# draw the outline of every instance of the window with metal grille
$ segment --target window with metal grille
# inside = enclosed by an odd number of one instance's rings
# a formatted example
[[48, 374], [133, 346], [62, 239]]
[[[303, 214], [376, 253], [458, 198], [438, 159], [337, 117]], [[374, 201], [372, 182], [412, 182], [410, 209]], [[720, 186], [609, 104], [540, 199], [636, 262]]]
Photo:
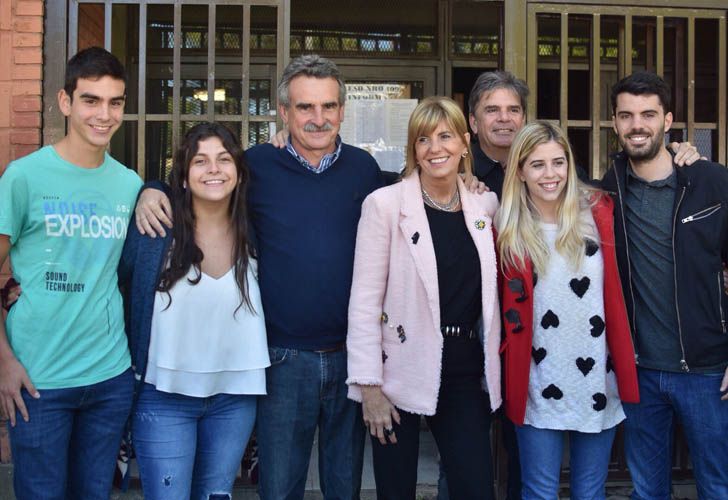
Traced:
[[716, 161], [725, 162], [727, 150], [726, 129], [726, 31], [723, 11], [718, 9], [691, 10], [678, 8], [652, 9], [642, 7], [599, 5], [560, 5], [536, 2], [528, 4], [528, 29], [534, 36], [528, 38], [527, 79], [532, 92], [529, 102], [529, 117], [558, 121], [568, 132], [576, 155], [584, 164], [590, 165], [592, 176], [599, 177], [609, 165], [609, 155], [620, 147], [612, 130], [610, 92], [613, 85], [621, 78], [636, 71], [649, 71], [662, 75], [672, 90], [672, 111], [674, 120], [669, 136], [673, 140], [687, 140], [696, 145], [701, 154]]
[[503, 4], [495, 2], [479, 2], [471, 0], [459, 0], [452, 3], [451, 18], [452, 25], [450, 39], [450, 52], [453, 57], [470, 59], [487, 60], [499, 62], [501, 52], [501, 30], [503, 10]]
[[395, 2], [379, 0], [293, 0], [291, 4], [291, 54], [315, 52], [332, 57], [360, 57], [437, 56], [438, 4], [437, 0], [399, 0]]
[[[69, 0], [68, 5], [51, 2], [46, 40], [47, 64], [44, 86], [45, 99], [51, 100], [62, 84], [64, 61], [79, 49], [92, 45], [102, 45], [116, 55], [126, 66], [128, 74], [125, 122], [111, 142], [112, 154], [147, 179], [166, 178], [171, 167], [173, 153], [181, 135], [193, 125], [202, 121], [220, 121], [237, 132], [244, 146], [267, 141], [277, 119], [272, 85], [287, 62], [289, 0], [215, 0], [202, 4], [194, 0], [160, 0], [153, 3], [129, 0]], [[65, 127], [63, 117], [49, 111], [45, 115], [44, 137], [46, 142], [51, 142], [64, 135]], [[250, 59], [260, 47], [273, 47], [273, 52], [262, 59]]]

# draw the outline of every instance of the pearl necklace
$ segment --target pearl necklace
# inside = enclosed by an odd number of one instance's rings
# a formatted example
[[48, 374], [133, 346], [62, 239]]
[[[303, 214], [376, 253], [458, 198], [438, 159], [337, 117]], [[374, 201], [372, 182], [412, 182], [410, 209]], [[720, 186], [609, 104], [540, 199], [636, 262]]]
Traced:
[[421, 191], [425, 204], [435, 209], [447, 212], [455, 212], [460, 202], [460, 198], [459, 191], [456, 189], [454, 194], [450, 201], [444, 204], [440, 203], [436, 201], [426, 192], [424, 188], [421, 188]]

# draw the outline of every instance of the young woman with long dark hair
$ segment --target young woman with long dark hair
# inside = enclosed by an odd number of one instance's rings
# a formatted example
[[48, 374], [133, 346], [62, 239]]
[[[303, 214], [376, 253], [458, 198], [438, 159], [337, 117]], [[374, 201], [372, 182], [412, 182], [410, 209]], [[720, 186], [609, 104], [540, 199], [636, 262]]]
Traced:
[[175, 225], [164, 239], [141, 235], [132, 223], [122, 259], [122, 273], [127, 272], [128, 330], [134, 367], [139, 383], [136, 403], [132, 415], [132, 433], [145, 499], [207, 499], [212, 493], [231, 493], [233, 482], [255, 420], [257, 395], [265, 393], [265, 369], [269, 364], [263, 314], [255, 270], [255, 260], [250, 257], [246, 210], [246, 183], [248, 176], [242, 149], [232, 132], [218, 123], [202, 123], [189, 130], [175, 155], [169, 190]]

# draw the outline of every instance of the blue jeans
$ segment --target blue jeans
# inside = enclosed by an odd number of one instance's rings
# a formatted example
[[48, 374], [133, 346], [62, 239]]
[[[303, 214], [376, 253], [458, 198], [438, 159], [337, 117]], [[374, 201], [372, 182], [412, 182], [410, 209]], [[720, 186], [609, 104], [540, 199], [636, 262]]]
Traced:
[[568, 435], [570, 456], [569, 460], [571, 500], [596, 500], [605, 498], [605, 486], [612, 445], [616, 431], [616, 426], [598, 433], [587, 433], [536, 428], [529, 425], [515, 426], [521, 465], [522, 495], [523, 500], [537, 499], [542, 500], [551, 500], [558, 498], [559, 482], [565, 439]]
[[625, 438], [626, 456], [634, 487], [632, 498], [636, 500], [670, 500], [671, 491], [672, 438], [675, 415], [679, 419], [686, 437], [699, 497], [703, 499], [728, 499], [728, 401], [721, 401], [719, 389], [723, 373], [710, 374], [676, 373], [639, 368], [638, 373], [640, 396], [640, 404], [623, 404], [627, 418], [625, 426]]
[[319, 474], [321, 491], [325, 499], [351, 500], [358, 497], [360, 490], [365, 431], [361, 415], [361, 405], [347, 399], [346, 373], [347, 373], [346, 351], [319, 352], [269, 347], [271, 366], [267, 370], [267, 395], [260, 398], [258, 407], [257, 434], [260, 470], [259, 493], [262, 500], [298, 500], [304, 497], [305, 484], [315, 432], [318, 427]]
[[131, 408], [134, 382], [132, 372], [129, 368], [123, 373], [105, 381], [90, 385], [73, 388], [39, 390], [41, 398], [35, 399], [22, 390], [22, 396], [29, 413], [30, 422], [25, 422], [17, 412], [15, 427], [8, 426], [14, 465], [14, 487], [17, 500], [60, 500], [65, 499], [108, 500], [120, 445], [123, 429]]
[[158, 391], [153, 385], [145, 383], [141, 389], [137, 404], [133, 412], [132, 433], [145, 500], [165, 499], [174, 500], [181, 499], [204, 500], [232, 498], [233, 483], [254, 424], [258, 396], [221, 394], [205, 398], [188, 396]]

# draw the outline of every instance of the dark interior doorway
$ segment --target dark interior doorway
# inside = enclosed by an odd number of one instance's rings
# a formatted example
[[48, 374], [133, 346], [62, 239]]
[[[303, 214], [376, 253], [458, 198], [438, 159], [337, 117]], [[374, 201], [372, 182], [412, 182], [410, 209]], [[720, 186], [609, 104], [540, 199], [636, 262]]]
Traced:
[[454, 68], [452, 76], [452, 96], [454, 100], [460, 104], [466, 117], [468, 116], [468, 100], [470, 95], [470, 91], [478, 76], [485, 71], [490, 71], [482, 68]]

